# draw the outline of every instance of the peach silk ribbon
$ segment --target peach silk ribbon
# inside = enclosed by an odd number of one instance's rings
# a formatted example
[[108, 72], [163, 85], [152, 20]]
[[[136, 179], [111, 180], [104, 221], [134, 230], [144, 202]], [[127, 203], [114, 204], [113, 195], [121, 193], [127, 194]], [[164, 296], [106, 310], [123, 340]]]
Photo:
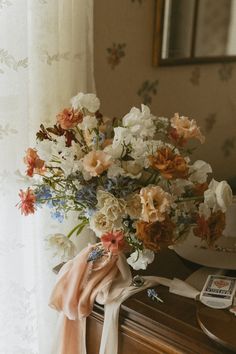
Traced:
[[187, 297], [196, 298], [199, 292], [184, 282], [178, 279], [172, 280], [160, 277], [150, 276], [143, 277], [145, 283], [140, 287], [132, 286], [132, 278], [130, 270], [125, 257], [123, 254], [115, 255], [108, 254], [95, 261], [87, 261], [90, 252], [94, 249], [94, 245], [90, 245], [83, 250], [72, 260], [66, 263], [59, 272], [56, 284], [52, 292], [49, 305], [58, 311], [61, 312], [58, 321], [57, 333], [51, 354], [86, 354], [86, 319], [92, 311], [95, 298], [98, 303], [105, 305], [104, 310], [104, 323], [99, 354], [118, 354], [118, 329], [119, 309], [122, 302], [130, 296], [149, 287], [160, 284], [170, 287], [170, 291]]

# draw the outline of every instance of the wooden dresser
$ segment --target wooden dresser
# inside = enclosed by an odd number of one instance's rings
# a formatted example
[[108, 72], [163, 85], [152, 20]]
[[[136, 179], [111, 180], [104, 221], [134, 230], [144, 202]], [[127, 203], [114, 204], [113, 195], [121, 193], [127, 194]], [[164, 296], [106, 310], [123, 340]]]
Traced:
[[[164, 303], [157, 303], [148, 298], [145, 290], [126, 300], [122, 305], [120, 313], [119, 344], [119, 354], [145, 354], [163, 353], [209, 354], [235, 353], [235, 351], [229, 350], [217, 344], [202, 332], [197, 322], [196, 315], [197, 308], [200, 304], [196, 301], [169, 293], [167, 288], [160, 286], [156, 288], [159, 295], [164, 301]], [[199, 267], [181, 259], [172, 251], [166, 250], [158, 254], [156, 261], [151, 265], [145, 274], [163, 276], [171, 278], [176, 277], [184, 279]], [[103, 322], [103, 307], [95, 303], [93, 311], [87, 322], [87, 340], [88, 354], [98, 354]], [[227, 330], [223, 324], [221, 330]]]

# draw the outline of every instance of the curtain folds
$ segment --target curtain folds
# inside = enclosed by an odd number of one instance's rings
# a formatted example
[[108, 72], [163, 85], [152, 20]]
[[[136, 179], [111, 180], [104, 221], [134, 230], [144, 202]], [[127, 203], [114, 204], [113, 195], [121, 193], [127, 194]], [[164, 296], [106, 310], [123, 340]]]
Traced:
[[0, 354], [49, 354], [56, 319], [53, 311], [48, 308], [48, 296], [55, 278], [51, 270], [51, 253], [47, 249], [45, 238], [50, 233], [62, 232], [74, 223], [69, 219], [65, 225], [61, 225], [52, 220], [48, 212], [39, 210], [35, 216], [23, 217], [15, 206], [18, 201], [18, 190], [27, 186], [27, 180], [24, 176], [25, 167], [22, 161], [26, 148], [35, 146], [35, 133], [39, 127], [40, 123], [53, 124], [57, 112], [69, 103], [69, 99], [79, 91], [94, 92], [95, 88], [93, 74], [93, 0], [0, 0]]

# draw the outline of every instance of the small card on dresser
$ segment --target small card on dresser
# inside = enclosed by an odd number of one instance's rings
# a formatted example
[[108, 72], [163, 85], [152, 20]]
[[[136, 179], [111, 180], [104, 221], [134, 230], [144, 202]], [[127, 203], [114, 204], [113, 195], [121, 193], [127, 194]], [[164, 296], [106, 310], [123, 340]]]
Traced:
[[209, 275], [202, 290], [200, 294], [200, 301], [207, 306], [217, 309], [222, 309], [230, 307], [232, 305], [235, 294], [236, 288], [236, 278], [229, 277], [220, 275]]

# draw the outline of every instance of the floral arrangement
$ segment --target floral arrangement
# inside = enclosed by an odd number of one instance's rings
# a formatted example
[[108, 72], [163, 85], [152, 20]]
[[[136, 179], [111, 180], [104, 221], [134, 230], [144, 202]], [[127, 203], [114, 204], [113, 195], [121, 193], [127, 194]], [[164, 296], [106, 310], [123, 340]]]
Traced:
[[162, 248], [183, 240], [192, 230], [194, 235], [205, 240], [210, 247], [221, 236], [225, 226], [225, 211], [232, 201], [232, 192], [226, 181], [217, 182], [213, 179], [208, 180], [213, 168], [201, 159], [191, 163], [190, 157], [192, 150], [188, 146], [189, 140], [197, 140], [202, 144], [205, 139], [195, 121], [176, 113], [171, 119], [152, 115], [148, 106], [142, 105], [141, 110], [134, 107], [121, 119], [108, 119], [99, 112], [100, 100], [93, 94], [80, 93], [71, 99], [71, 107], [65, 109], [57, 115], [55, 125], [47, 128], [42, 124], [37, 134], [37, 142], [35, 148], [28, 148], [24, 161], [27, 167], [26, 174], [32, 178], [32, 186], [19, 192], [20, 200], [18, 205], [24, 215], [33, 214], [38, 207], [45, 206], [50, 208], [52, 217], [62, 222], [71, 211], [76, 212], [78, 223], [66, 236], [59, 234], [52, 236], [51, 242], [67, 245], [71, 255], [73, 248], [69, 239], [73, 233], [79, 234], [86, 224], [101, 241], [90, 257], [100, 257], [105, 251], [115, 255], [124, 250], [128, 255], [127, 262], [135, 269], [145, 269], [154, 259], [154, 253]]

